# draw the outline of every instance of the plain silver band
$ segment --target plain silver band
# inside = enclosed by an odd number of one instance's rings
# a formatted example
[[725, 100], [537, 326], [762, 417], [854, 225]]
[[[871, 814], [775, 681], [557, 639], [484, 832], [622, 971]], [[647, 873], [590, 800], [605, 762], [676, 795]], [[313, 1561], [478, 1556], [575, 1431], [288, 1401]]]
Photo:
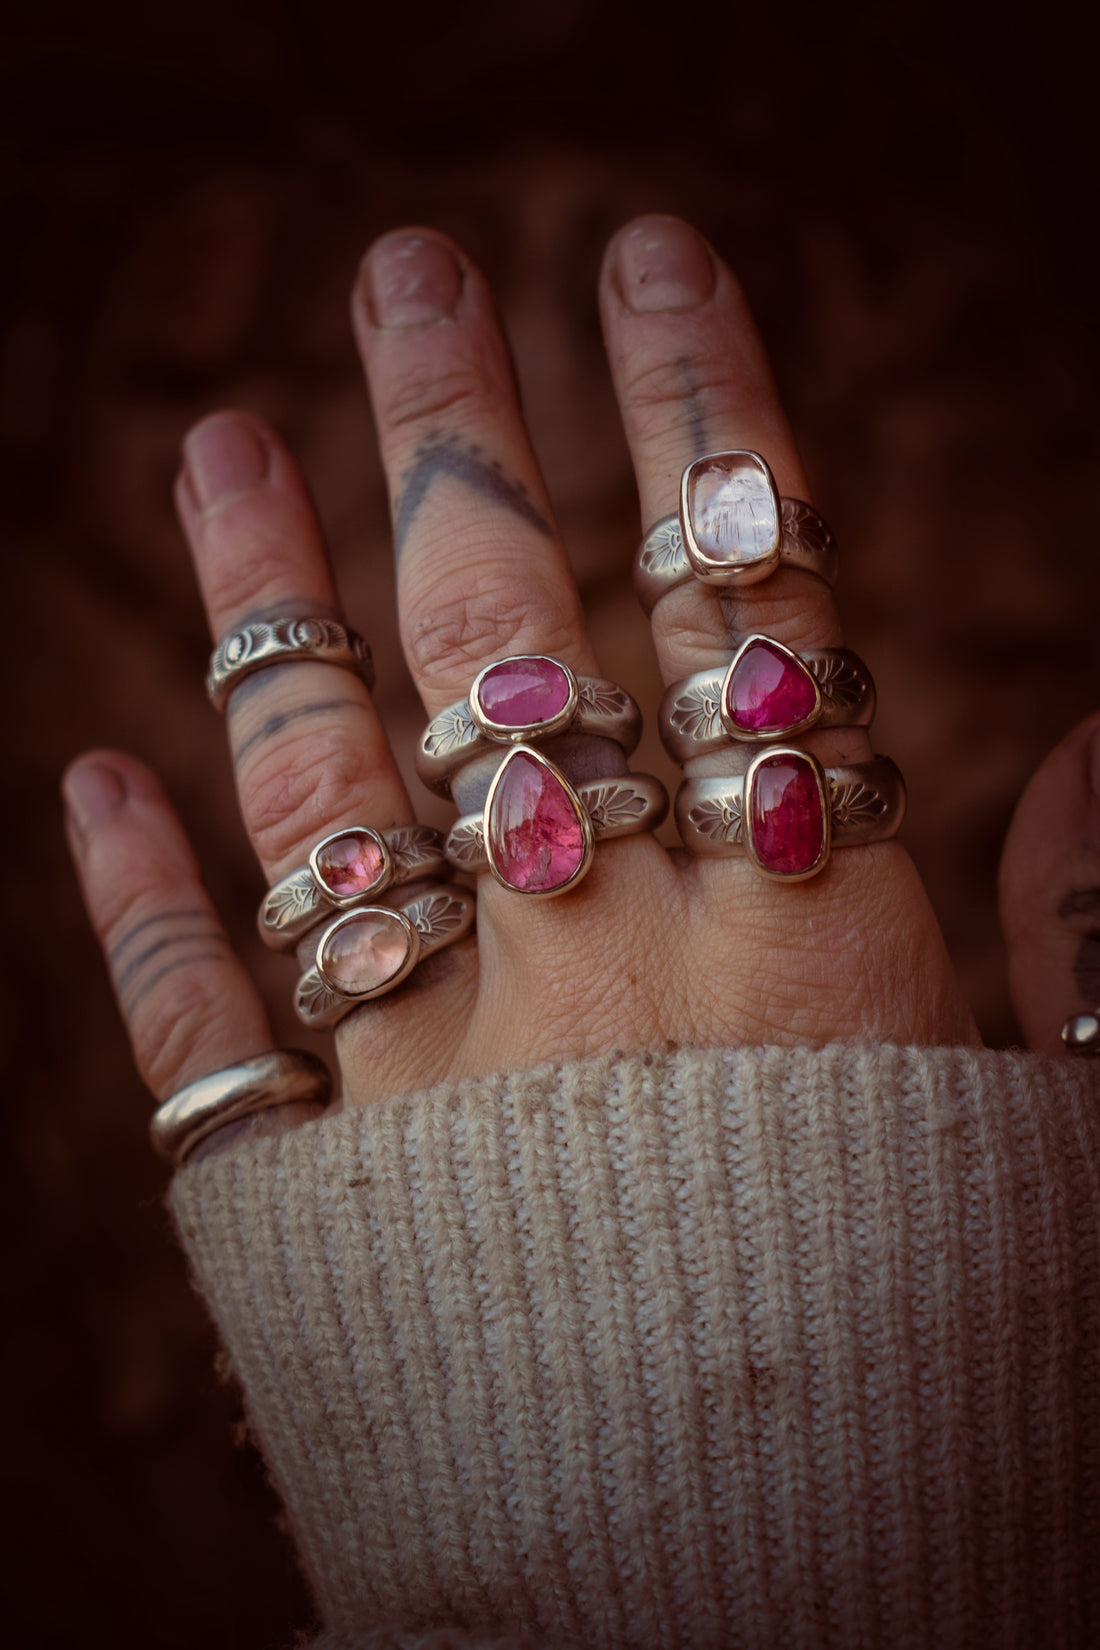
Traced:
[[[375, 901], [387, 888], [406, 884], [423, 877], [436, 876], [445, 869], [442, 834], [431, 827], [415, 824], [374, 831], [387, 844], [393, 863], [393, 875], [362, 896], [344, 901], [336, 901], [317, 880], [308, 864], [295, 870], [269, 889], [261, 905], [258, 917], [258, 930], [265, 944], [276, 950], [289, 950], [318, 922], [329, 920], [335, 910], [349, 910]], [[338, 836], [357, 828], [350, 826], [330, 835]]]
[[[728, 667], [698, 672], [671, 685], [663, 695], [658, 713], [658, 731], [666, 750], [676, 763], [742, 743], [758, 745], [765, 740], [750, 733], [732, 733], [724, 726], [721, 711], [723, 689]], [[873, 680], [867, 666], [854, 652], [840, 647], [804, 650], [797, 655], [816, 680], [821, 696], [820, 714], [806, 727], [869, 726], [874, 718], [876, 698]], [[771, 739], [788, 737], [784, 732], [764, 736]]]
[[362, 676], [369, 690], [374, 686], [373, 664], [369, 647], [361, 635], [334, 620], [292, 616], [240, 626], [224, 638], [212, 654], [206, 681], [206, 691], [216, 710], [223, 710], [233, 688], [249, 675], [273, 665], [304, 660], [326, 663], [351, 669]]
[[[650, 614], [663, 595], [695, 577], [683, 540], [679, 517], [671, 514], [650, 529], [639, 548], [634, 567], [634, 588], [645, 613]], [[781, 517], [780, 562], [813, 574], [832, 586], [836, 580], [839, 560], [836, 542], [829, 527], [813, 508], [801, 500], [782, 498], [780, 502]]]
[[[419, 938], [419, 948], [413, 970], [426, 958], [463, 938], [472, 931], [476, 917], [476, 898], [472, 891], [456, 884], [436, 884], [405, 904], [393, 907], [410, 921]], [[294, 1005], [298, 1018], [310, 1029], [322, 1029], [334, 1026], [355, 1008], [380, 1000], [409, 976], [403, 974], [392, 986], [370, 997], [350, 996], [335, 990], [323, 980], [314, 964], [301, 975], [295, 992]], [[318, 940], [318, 953], [324, 943], [325, 933]]]
[[[655, 829], [662, 823], [668, 812], [668, 796], [664, 784], [652, 775], [628, 772], [622, 776], [587, 782], [576, 786], [576, 795], [590, 818], [596, 841], [635, 834]], [[455, 868], [469, 872], [481, 872], [489, 869], [489, 860], [485, 849], [483, 813], [477, 812], [458, 819], [448, 835], [445, 847], [446, 857]]]
[[[452, 776], [470, 762], [488, 753], [506, 754], [510, 740], [490, 738], [473, 720], [468, 700], [457, 701], [432, 718], [421, 737], [415, 755], [416, 772], [424, 784], [437, 795], [450, 797]], [[581, 676], [577, 678], [578, 709], [569, 727], [551, 736], [556, 739], [583, 735], [611, 739], [628, 755], [636, 749], [642, 733], [641, 712], [632, 697], [617, 684], [603, 679]], [[550, 743], [536, 732], [526, 735], [524, 742], [538, 744], [540, 749], [551, 749]]]
[[1060, 1034], [1062, 1042], [1068, 1053], [1089, 1058], [1100, 1056], [1100, 1008], [1076, 1013], [1064, 1022]]
[[152, 1144], [159, 1155], [179, 1166], [199, 1142], [224, 1125], [250, 1114], [295, 1101], [328, 1102], [332, 1091], [331, 1075], [323, 1062], [311, 1053], [291, 1050], [273, 1050], [198, 1079], [164, 1102], [154, 1114], [149, 1125]]
[[[890, 838], [898, 831], [904, 815], [906, 795], [903, 778], [896, 764], [886, 756], [875, 756], [869, 762], [824, 768], [825, 780], [830, 792], [831, 847], [860, 846]], [[743, 776], [687, 780], [678, 790], [675, 801], [675, 816], [683, 846], [699, 857], [732, 857], [747, 853], [742, 840]]]

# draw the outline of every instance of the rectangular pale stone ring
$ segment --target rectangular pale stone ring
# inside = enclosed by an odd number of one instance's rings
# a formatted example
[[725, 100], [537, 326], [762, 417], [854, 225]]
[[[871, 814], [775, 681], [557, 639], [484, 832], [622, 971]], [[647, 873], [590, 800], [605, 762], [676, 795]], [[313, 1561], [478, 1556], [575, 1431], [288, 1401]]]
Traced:
[[810, 649], [797, 653], [767, 635], [751, 634], [741, 643], [728, 667], [698, 672], [668, 687], [658, 710], [658, 729], [666, 749], [677, 763], [741, 742], [757, 743], [791, 738], [813, 727], [870, 726], [875, 712], [875, 688], [869, 671], [858, 655], [844, 648]]
[[718, 587], [747, 586], [767, 577], [782, 563], [810, 572], [832, 586], [836, 579], [838, 559], [835, 537], [820, 515], [803, 500], [780, 498], [770, 468], [760, 455], [746, 449], [703, 456], [687, 467], [682, 475], [679, 514], [662, 519], [648, 532], [639, 549], [634, 568], [635, 591], [647, 615], [663, 595], [693, 577]]

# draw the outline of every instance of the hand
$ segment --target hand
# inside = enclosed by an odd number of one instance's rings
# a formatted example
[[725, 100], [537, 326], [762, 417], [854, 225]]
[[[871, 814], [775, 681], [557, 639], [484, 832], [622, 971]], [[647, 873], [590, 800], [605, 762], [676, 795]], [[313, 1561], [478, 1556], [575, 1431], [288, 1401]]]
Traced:
[[[587, 879], [561, 898], [534, 902], [480, 877], [477, 936], [425, 961], [398, 990], [351, 1013], [335, 1034], [345, 1105], [363, 1104], [464, 1076], [641, 1046], [820, 1043], [843, 1037], [934, 1045], [978, 1041], [922, 886], [898, 841], [836, 851], [819, 877], [791, 886], [763, 879], [745, 859], [695, 859], [643, 835], [601, 843]], [[486, 662], [514, 652], [554, 653], [580, 673], [601, 674], [518, 406], [511, 366], [485, 278], [445, 236], [417, 229], [386, 236], [366, 256], [352, 310], [393, 499], [400, 626], [406, 655], [428, 716], [462, 696]], [[71, 839], [90, 915], [107, 953], [141, 1073], [161, 1100], [197, 1077], [273, 1046], [264, 1007], [212, 910], [182, 828], [153, 774], [129, 756], [97, 751], [79, 758], [66, 777]], [[675, 510], [680, 472], [699, 453], [749, 447], [767, 456], [782, 495], [807, 498], [807, 487], [761, 344], [733, 274], [692, 230], [672, 218], [646, 218], [624, 228], [608, 248], [599, 288], [606, 342], [647, 525]], [[304, 863], [317, 838], [351, 823], [385, 826], [417, 817], [365, 686], [337, 666], [298, 662], [250, 676], [233, 691], [226, 716], [244, 822], [269, 883]], [[215, 639], [247, 619], [286, 613], [343, 616], [304, 481], [278, 436], [253, 416], [223, 412], [199, 424], [186, 440], [176, 499]], [[653, 639], [665, 681], [728, 661], [733, 633], [760, 629], [796, 649], [840, 643], [840, 618], [827, 585], [799, 569], [787, 568], [721, 602], [693, 580], [663, 597], [654, 612]], [[865, 729], [813, 731], [801, 741], [827, 764], [865, 760], [872, 752]], [[746, 764], [729, 752], [694, 759], [688, 772], [732, 773]], [[295, 1119], [284, 1109], [256, 1125], [280, 1128]]]

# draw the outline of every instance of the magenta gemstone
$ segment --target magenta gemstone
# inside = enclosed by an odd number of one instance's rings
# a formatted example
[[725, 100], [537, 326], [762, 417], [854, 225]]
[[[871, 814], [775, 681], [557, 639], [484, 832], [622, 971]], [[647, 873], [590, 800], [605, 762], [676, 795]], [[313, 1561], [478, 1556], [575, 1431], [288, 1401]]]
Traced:
[[350, 997], [374, 994], [400, 974], [408, 958], [411, 942], [408, 928], [394, 912], [378, 908], [353, 913], [327, 934], [319, 961], [327, 981]]
[[815, 767], [810, 758], [783, 753], [763, 758], [754, 768], [746, 810], [748, 827], [756, 858], [765, 870], [781, 876], [799, 876], [813, 869], [820, 859], [827, 842], [827, 822]]
[[318, 878], [330, 893], [340, 899], [366, 894], [376, 886], [384, 868], [384, 855], [377, 842], [365, 833], [347, 832], [322, 845], [315, 853], [314, 864]]
[[817, 707], [817, 692], [813, 678], [804, 664], [768, 640], [762, 639], [748, 643], [737, 659], [726, 686], [724, 705], [726, 717], [735, 729], [762, 735], [780, 734], [802, 725]]
[[562, 714], [568, 702], [571, 690], [569, 676], [564, 667], [552, 659], [536, 656], [517, 656], [502, 661], [486, 670], [480, 680], [477, 691], [478, 709], [486, 720], [502, 727], [525, 728], [550, 721]]
[[492, 864], [504, 883], [523, 892], [548, 893], [562, 887], [578, 874], [588, 854], [586, 836], [576, 802], [554, 770], [521, 747], [508, 756], [496, 779], [486, 820], [486, 842]]

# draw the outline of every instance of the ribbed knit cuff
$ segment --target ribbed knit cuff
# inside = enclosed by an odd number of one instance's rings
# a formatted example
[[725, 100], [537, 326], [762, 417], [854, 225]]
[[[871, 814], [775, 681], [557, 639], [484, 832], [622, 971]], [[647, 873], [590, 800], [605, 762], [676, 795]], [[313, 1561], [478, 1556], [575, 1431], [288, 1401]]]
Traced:
[[179, 1230], [245, 1393], [248, 1416], [287, 1510], [333, 1643], [410, 1645], [447, 1626], [453, 1645], [541, 1635], [549, 1646], [862, 1646], [1084, 1645], [1100, 1642], [1097, 1549], [1100, 1521], [1100, 1133], [1096, 1077], [1084, 1065], [1016, 1053], [844, 1045], [819, 1050], [694, 1051], [598, 1060], [473, 1081], [326, 1118], [282, 1137], [252, 1141], [180, 1172], [171, 1193]]

